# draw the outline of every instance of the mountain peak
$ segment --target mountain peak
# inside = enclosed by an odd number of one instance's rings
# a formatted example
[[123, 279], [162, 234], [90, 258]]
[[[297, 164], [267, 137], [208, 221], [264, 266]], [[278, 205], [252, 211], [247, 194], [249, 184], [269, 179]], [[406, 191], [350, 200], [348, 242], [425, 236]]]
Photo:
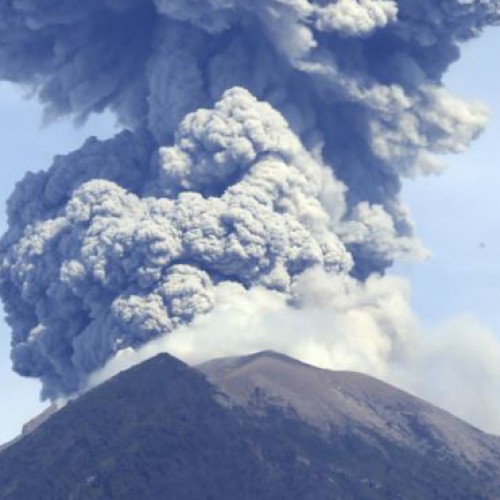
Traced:
[[205, 373], [209, 373], [213, 370], [219, 371], [224, 369], [231, 370], [239, 369], [249, 365], [252, 366], [256, 364], [271, 362], [277, 363], [281, 363], [294, 366], [312, 366], [287, 355], [271, 350], [263, 350], [248, 355], [223, 357], [213, 359], [197, 365], [196, 368]]

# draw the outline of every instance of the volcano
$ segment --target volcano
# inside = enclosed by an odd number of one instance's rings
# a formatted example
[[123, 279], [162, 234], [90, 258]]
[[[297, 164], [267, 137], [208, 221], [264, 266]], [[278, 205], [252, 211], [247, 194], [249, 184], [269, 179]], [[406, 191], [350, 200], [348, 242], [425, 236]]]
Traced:
[[376, 379], [359, 373], [322, 370], [273, 352], [262, 352], [249, 356], [217, 359], [194, 368], [166, 354], [159, 355], [118, 375], [70, 403], [0, 453], [0, 498], [7, 500], [64, 499], [235, 499], [420, 499], [425, 498], [494, 499], [500, 489], [500, 438], [482, 432], [448, 413]]

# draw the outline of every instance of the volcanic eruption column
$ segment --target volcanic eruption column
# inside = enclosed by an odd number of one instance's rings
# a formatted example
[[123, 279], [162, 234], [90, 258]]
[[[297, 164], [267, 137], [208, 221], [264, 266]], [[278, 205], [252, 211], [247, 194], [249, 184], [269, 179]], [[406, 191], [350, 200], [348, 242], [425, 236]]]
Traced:
[[[79, 121], [94, 113], [111, 109], [123, 130], [104, 142], [91, 138], [78, 151], [56, 158], [50, 169], [26, 176], [17, 186], [8, 203], [9, 226], [0, 243], [0, 292], [12, 332], [12, 360], [17, 373], [42, 379], [44, 397], [52, 399], [79, 391], [91, 375], [118, 352], [182, 331], [227, 301], [258, 301], [262, 294], [299, 313], [303, 309], [328, 310], [333, 322], [352, 330], [351, 352], [364, 351], [364, 372], [403, 358], [415, 331], [404, 282], [383, 274], [395, 259], [420, 259], [427, 254], [414, 236], [409, 214], [398, 198], [402, 178], [440, 172], [439, 155], [461, 152], [480, 132], [488, 117], [484, 106], [454, 97], [440, 84], [445, 71], [459, 56], [459, 44], [478, 35], [483, 27], [500, 21], [499, 0], [17, 0], [4, 0], [0, 7], [0, 78], [32, 87], [45, 105], [47, 119], [69, 114]], [[331, 327], [330, 339], [317, 344], [326, 358], [335, 359], [337, 328]], [[257, 339], [253, 350], [272, 344], [272, 339]]]

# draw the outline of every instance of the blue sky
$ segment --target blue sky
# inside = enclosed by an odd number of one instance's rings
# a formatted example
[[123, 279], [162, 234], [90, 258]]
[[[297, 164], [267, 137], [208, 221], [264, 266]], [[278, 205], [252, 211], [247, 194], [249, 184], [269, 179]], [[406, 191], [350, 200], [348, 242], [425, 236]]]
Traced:
[[488, 30], [481, 39], [465, 47], [462, 58], [447, 76], [447, 86], [462, 95], [472, 98], [479, 98], [488, 103], [491, 111], [490, 122], [485, 132], [466, 153], [449, 158], [449, 168], [443, 175], [408, 182], [404, 191], [404, 199], [410, 207], [417, 226], [417, 233], [432, 252], [432, 257], [428, 262], [396, 267], [395, 272], [407, 274], [411, 279], [414, 307], [424, 326], [432, 326], [458, 313], [471, 313], [485, 325], [500, 333], [500, 267], [497, 262], [500, 251], [500, 199], [498, 194], [500, 186], [500, 98], [497, 69], [500, 65], [500, 30]]
[[[445, 320], [458, 314], [468, 313], [500, 334], [500, 313], [498, 309], [500, 290], [500, 267], [497, 262], [500, 246], [498, 231], [500, 227], [500, 199], [496, 193], [500, 185], [500, 170], [497, 165], [500, 154], [500, 97], [497, 90], [496, 71], [500, 62], [497, 49], [500, 45], [500, 31], [489, 30], [482, 39], [466, 47], [463, 57], [447, 78], [448, 86], [460, 94], [486, 101], [491, 109], [491, 121], [486, 132], [466, 154], [449, 158], [450, 169], [441, 176], [407, 182], [404, 191], [404, 199], [411, 208], [419, 236], [434, 255], [426, 263], [397, 265], [394, 272], [410, 277], [413, 289], [413, 306], [422, 324], [427, 327], [434, 327]], [[62, 121], [41, 129], [40, 107], [34, 102], [23, 100], [17, 91], [6, 85], [0, 85], [0, 163], [1, 167], [0, 202], [4, 204], [15, 183], [25, 171], [47, 168], [53, 155], [74, 150], [90, 135], [106, 136], [112, 133], [112, 121], [107, 117], [94, 118], [83, 128], [75, 129], [69, 121]], [[38, 401], [38, 384], [21, 378], [11, 372], [9, 357], [9, 334], [7, 326], [0, 323], [0, 443], [17, 434], [24, 422], [44, 408]], [[5, 229], [5, 209], [0, 210], [0, 227]]]

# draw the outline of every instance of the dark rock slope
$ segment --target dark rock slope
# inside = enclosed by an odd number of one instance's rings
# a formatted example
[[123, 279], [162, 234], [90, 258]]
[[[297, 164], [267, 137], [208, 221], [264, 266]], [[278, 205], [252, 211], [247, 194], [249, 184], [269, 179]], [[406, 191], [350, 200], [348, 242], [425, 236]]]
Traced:
[[161, 355], [123, 373], [66, 406], [19, 441], [0, 453], [0, 498], [5, 500], [112, 499], [232, 500], [355, 499], [496, 499], [500, 490], [500, 446], [498, 438], [484, 434], [450, 415], [372, 378], [352, 373], [339, 373], [320, 370], [273, 353], [262, 353], [253, 356], [212, 361], [200, 367], [212, 384], [198, 371], [167, 355]]

